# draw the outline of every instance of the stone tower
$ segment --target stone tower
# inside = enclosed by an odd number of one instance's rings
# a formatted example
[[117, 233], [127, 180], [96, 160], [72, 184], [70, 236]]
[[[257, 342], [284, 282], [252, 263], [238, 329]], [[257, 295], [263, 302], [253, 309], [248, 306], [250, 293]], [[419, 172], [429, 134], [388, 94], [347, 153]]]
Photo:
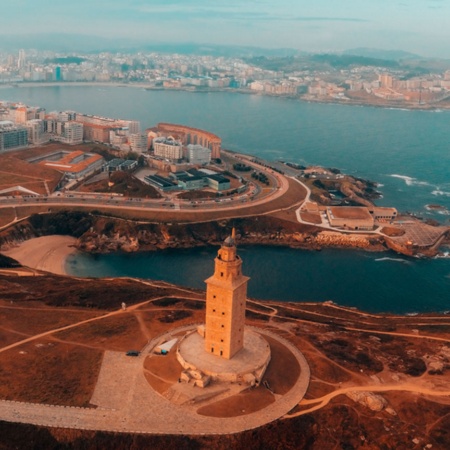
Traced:
[[244, 345], [244, 335], [246, 300], [248, 277], [242, 275], [241, 267], [243, 262], [237, 254], [235, 240], [235, 232], [233, 228], [232, 236], [226, 239], [219, 250], [218, 255], [215, 259], [215, 270], [213, 275], [205, 281], [207, 285], [206, 298], [205, 351], [230, 360]]

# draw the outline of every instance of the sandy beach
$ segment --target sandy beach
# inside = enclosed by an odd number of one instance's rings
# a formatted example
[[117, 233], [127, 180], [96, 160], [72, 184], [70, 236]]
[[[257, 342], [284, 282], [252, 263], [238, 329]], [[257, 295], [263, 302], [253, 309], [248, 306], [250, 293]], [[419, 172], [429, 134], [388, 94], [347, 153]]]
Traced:
[[24, 266], [57, 274], [66, 274], [65, 269], [65, 262], [68, 256], [76, 251], [74, 245], [77, 240], [70, 236], [52, 235], [31, 239], [7, 251], [2, 251], [2, 253], [16, 260]]

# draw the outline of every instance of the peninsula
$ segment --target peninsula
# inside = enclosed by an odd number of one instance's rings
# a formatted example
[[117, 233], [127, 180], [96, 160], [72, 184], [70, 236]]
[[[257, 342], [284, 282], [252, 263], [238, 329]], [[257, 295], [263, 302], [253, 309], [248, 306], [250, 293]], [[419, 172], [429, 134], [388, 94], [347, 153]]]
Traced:
[[[271, 359], [259, 387], [224, 392], [216, 389], [184, 386], [178, 378], [180, 370], [174, 353], [163, 354], [150, 352], [156, 345], [178, 339], [205, 316], [205, 293], [164, 283], [131, 279], [79, 279], [55, 275], [23, 267], [3, 257], [0, 274], [2, 330], [0, 386], [0, 418], [1, 442], [8, 447], [30, 448], [30, 442], [37, 442], [49, 449], [71, 446], [97, 445], [125, 449], [133, 445], [158, 449], [188, 444], [197, 448], [253, 448], [258, 445], [319, 449], [332, 445], [349, 448], [367, 445], [374, 448], [397, 447], [445, 448], [449, 441], [449, 395], [448, 385], [450, 324], [446, 315], [432, 314], [409, 317], [368, 314], [331, 303], [276, 303], [247, 299], [245, 325], [258, 331], [270, 345]], [[311, 372], [311, 378], [304, 398], [297, 380], [308, 369], [297, 360], [295, 347], [303, 353]]]

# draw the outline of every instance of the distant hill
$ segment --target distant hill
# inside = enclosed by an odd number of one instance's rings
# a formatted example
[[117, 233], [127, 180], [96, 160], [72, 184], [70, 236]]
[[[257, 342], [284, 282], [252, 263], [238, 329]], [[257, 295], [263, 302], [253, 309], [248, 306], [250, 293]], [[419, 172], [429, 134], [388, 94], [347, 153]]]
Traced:
[[9, 51], [17, 51], [21, 49], [27, 49], [46, 50], [60, 52], [90, 52], [94, 53], [104, 51], [114, 52], [119, 51], [135, 52], [142, 51], [151, 51], [165, 53], [194, 54], [237, 57], [246, 56], [289, 56], [298, 54], [298, 50], [287, 48], [271, 49], [247, 46], [222, 45], [188, 42], [175, 43], [153, 42], [147, 40], [125, 39], [110, 39], [97, 36], [51, 33], [43, 34], [5, 35], [0, 35], [0, 50]]
[[423, 59], [421, 56], [408, 52], [401, 50], [388, 50], [369, 48], [357, 48], [345, 50], [342, 54], [370, 58], [386, 60], [391, 60], [396, 61], [406, 59]]
[[307, 69], [312, 70], [336, 70], [347, 69], [354, 66], [369, 66], [391, 68], [395, 68], [399, 67], [399, 62], [392, 60], [366, 57], [360, 56], [336, 54], [337, 53], [324, 53], [322, 54], [304, 54], [296, 56], [289, 56], [285, 57], [275, 56], [260, 56], [245, 58], [243, 59], [248, 63], [267, 70], [283, 71], [288, 72]]
[[393, 60], [362, 56], [349, 55], [327, 54], [317, 54], [311, 56], [311, 60], [315, 62], [324, 63], [328, 64], [333, 67], [337, 69], [345, 69], [351, 66], [364, 66], [387, 67], [391, 68], [398, 67], [399, 63], [395, 60]]

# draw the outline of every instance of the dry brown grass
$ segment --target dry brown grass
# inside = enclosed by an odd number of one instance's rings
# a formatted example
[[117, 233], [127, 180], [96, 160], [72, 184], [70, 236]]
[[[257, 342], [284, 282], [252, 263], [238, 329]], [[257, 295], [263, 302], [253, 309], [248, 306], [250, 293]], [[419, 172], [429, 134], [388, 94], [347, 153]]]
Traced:
[[149, 372], [145, 371], [144, 374], [146, 379], [149, 384], [154, 390], [160, 394], [162, 394], [168, 390], [172, 385], [172, 383], [168, 383], [163, 381], [155, 376]]
[[56, 338], [66, 341], [74, 342], [102, 349], [116, 351], [126, 351], [131, 348], [141, 349], [148, 341], [140, 329], [138, 321], [134, 315], [118, 315], [85, 324], [75, 328], [59, 332], [55, 334]]
[[166, 308], [159, 308], [154, 311], [148, 310], [143, 311], [139, 310], [143, 320], [150, 335], [150, 339], [159, 336], [171, 328], [177, 328], [188, 324], [200, 322], [204, 320], [204, 311], [188, 311], [192, 314], [191, 316], [181, 320], [173, 322], [166, 322], [159, 320], [170, 314], [170, 311], [177, 311]]
[[4, 189], [20, 185], [25, 188], [32, 190], [40, 194], [46, 194], [45, 182], [51, 191], [54, 190], [62, 177], [62, 173], [50, 168], [44, 167], [37, 164], [32, 164], [18, 158], [13, 157], [9, 154], [0, 156], [0, 189]]
[[1, 208], [0, 221], [0, 227], [8, 224], [12, 222], [15, 218], [15, 212], [13, 208], [3, 208], [2, 210]]
[[81, 310], [79, 311], [61, 310], [42, 307], [42, 309], [20, 308], [13, 309], [8, 307], [4, 308], [0, 308], [0, 312], [1, 326], [15, 331], [24, 335], [17, 340], [24, 339], [24, 336], [31, 336], [78, 322], [100, 315], [98, 311]]
[[71, 344], [57, 343], [48, 339], [33, 342], [0, 354], [0, 395], [1, 399], [61, 405], [80, 406], [87, 406], [92, 395], [100, 368], [103, 352], [93, 349], [81, 348]]
[[264, 376], [264, 380], [268, 382], [275, 394], [285, 395], [295, 384], [300, 376], [300, 367], [295, 357], [288, 348], [278, 341], [272, 338], [265, 336], [264, 338], [269, 342], [271, 353], [271, 360]]
[[321, 224], [322, 222], [321, 217], [319, 213], [303, 212], [300, 213], [301, 217], [304, 221], [315, 224]]
[[200, 408], [197, 411], [198, 414], [206, 416], [224, 418], [235, 417], [249, 414], [260, 410], [275, 402], [275, 399], [272, 393], [262, 386], [252, 389], [250, 388], [238, 394], [210, 404]]
[[144, 365], [145, 369], [155, 376], [163, 379], [171, 383], [177, 382], [181, 374], [182, 368], [178, 361], [176, 357], [176, 353], [177, 352], [173, 351], [166, 355], [152, 355], [146, 358]]

